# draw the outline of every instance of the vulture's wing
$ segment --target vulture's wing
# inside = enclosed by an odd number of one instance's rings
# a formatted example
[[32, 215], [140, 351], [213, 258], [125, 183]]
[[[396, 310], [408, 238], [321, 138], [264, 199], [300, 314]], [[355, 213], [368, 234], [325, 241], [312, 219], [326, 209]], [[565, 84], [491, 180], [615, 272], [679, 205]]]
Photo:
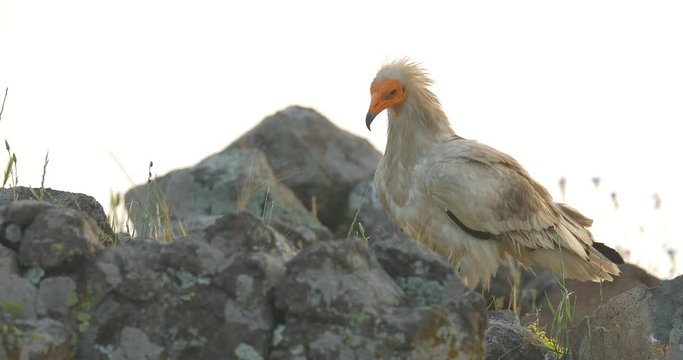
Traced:
[[[443, 145], [424, 165], [426, 170], [425, 183], [426, 190], [437, 205], [441, 207], [447, 216], [445, 222], [449, 218], [466, 232], [477, 238], [506, 241], [515, 246], [531, 250], [540, 248], [553, 249], [559, 245], [585, 257], [585, 247], [592, 244], [590, 233], [582, 227], [591, 220], [584, 218], [570, 219], [562, 205], [555, 204], [547, 190], [533, 180], [525, 170], [511, 157], [492, 148], [472, 140], [455, 139]], [[566, 227], [568, 220], [574, 226]], [[580, 224], [578, 220], [583, 220], [584, 224]]]

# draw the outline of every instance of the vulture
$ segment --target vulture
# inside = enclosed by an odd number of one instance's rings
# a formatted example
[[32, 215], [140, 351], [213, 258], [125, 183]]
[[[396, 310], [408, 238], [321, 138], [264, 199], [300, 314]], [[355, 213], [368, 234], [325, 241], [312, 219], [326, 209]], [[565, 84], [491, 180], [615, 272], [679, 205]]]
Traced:
[[562, 277], [588, 281], [612, 280], [620, 271], [617, 265], [624, 262], [618, 252], [602, 243], [594, 241], [588, 228], [593, 221], [566, 204], [554, 202], [548, 191], [531, 177], [527, 171], [512, 157], [491, 147], [455, 134], [437, 98], [430, 90], [432, 80], [421, 66], [407, 59], [399, 59], [382, 66], [370, 86], [371, 101], [366, 118], [368, 130], [376, 116], [384, 110], [388, 112], [388, 137], [385, 152], [375, 173], [374, 182], [378, 198], [392, 220], [407, 235], [448, 259], [468, 286], [474, 288], [480, 283], [486, 287], [502, 262], [511, 256], [526, 267], [544, 267]]

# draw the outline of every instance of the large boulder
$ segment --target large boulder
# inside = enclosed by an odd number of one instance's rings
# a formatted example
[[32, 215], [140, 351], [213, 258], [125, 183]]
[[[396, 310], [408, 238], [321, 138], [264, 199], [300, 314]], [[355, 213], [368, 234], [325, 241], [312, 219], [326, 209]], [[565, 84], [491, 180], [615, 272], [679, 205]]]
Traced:
[[150, 241], [133, 241], [103, 252], [90, 264], [88, 284], [77, 299], [88, 299], [92, 315], [79, 343], [78, 357], [89, 359], [124, 358], [143, 355], [149, 358], [247, 358], [265, 358], [269, 352], [276, 315], [272, 307], [272, 288], [284, 278], [286, 260], [295, 255], [295, 251], [283, 237], [247, 213], [228, 215], [219, 219], [203, 233], [181, 238], [170, 244]]
[[6, 315], [0, 314], [0, 325], [2, 325], [2, 333], [0, 336], [0, 359], [70, 359], [74, 358], [75, 352], [75, 345], [77, 338], [76, 332], [70, 327], [59, 322], [48, 318], [37, 320], [22, 320], [8, 319]]
[[78, 288], [83, 286], [86, 266], [103, 247], [100, 241], [100, 229], [92, 218], [83, 212], [45, 202], [23, 200], [7, 202], [0, 207], [0, 290], [0, 327], [4, 330], [0, 340], [0, 358], [21, 359], [27, 358], [48, 359], [72, 358], [76, 351], [79, 317], [82, 321], [90, 315], [74, 307]]
[[[25, 270], [31, 268], [48, 273], [61, 271], [69, 267], [77, 267], [96, 250], [102, 247], [99, 236], [100, 229], [92, 218], [85, 214], [76, 210], [56, 206], [49, 203], [30, 200], [22, 200], [0, 206], [0, 244], [4, 245], [0, 254], [1, 258], [0, 262], [10, 271], [18, 266]], [[12, 253], [8, 253], [7, 248], [16, 251], [16, 256]]]
[[311, 109], [293, 106], [266, 118], [258, 125], [232, 144], [229, 148], [257, 148], [264, 152], [271, 167], [281, 183], [292, 189], [306, 207], [310, 208], [315, 197], [318, 218], [331, 229], [335, 229], [338, 225], [346, 222], [343, 211], [346, 207], [348, 193], [358, 182], [372, 178], [381, 155], [367, 140], [358, 137], [338, 128], [322, 115]]
[[573, 351], [582, 359], [672, 359], [683, 359], [683, 275], [672, 280], [666, 281], [654, 287], [639, 286], [611, 299], [573, 327], [570, 340]]
[[84, 216], [75, 210], [50, 207], [38, 213], [30, 224], [23, 231], [21, 242], [18, 251], [18, 260], [20, 265], [26, 267], [38, 267], [47, 272], [56, 272], [68, 267], [77, 267], [93, 252], [103, 246], [98, 237], [99, 229], [92, 219]]
[[152, 214], [153, 223], [160, 217], [165, 219], [164, 210], [168, 213], [168, 218], [176, 226], [180, 224], [190, 232], [202, 230], [222, 215], [236, 211], [245, 210], [262, 219], [267, 223], [274, 218], [284, 223], [284, 227], [301, 225], [311, 229], [321, 238], [331, 237], [331, 233], [305, 208], [291, 190], [282, 184], [273, 172], [264, 153], [257, 149], [239, 148], [229, 148], [202, 161], [193, 167], [173, 171], [147, 184], [138, 186], [128, 191], [124, 198], [136, 225], [137, 232], [144, 237], [150, 236], [149, 221], [144, 214]]
[[11, 273], [17, 274], [19, 270], [18, 267], [17, 257], [15, 252], [1, 244], [0, 245], [0, 274], [13, 274]]
[[[482, 299], [467, 289], [452, 271], [439, 275], [436, 271], [431, 279], [412, 282], [407, 279], [416, 279], [418, 275], [401, 277], [406, 281], [397, 282], [385, 271], [363, 239], [352, 238], [344, 241], [333, 241], [315, 244], [305, 249], [287, 265], [287, 274], [276, 288], [275, 305], [284, 318], [275, 330], [270, 359], [362, 359], [369, 358], [414, 359], [481, 359], [484, 355], [483, 339], [486, 326], [486, 315]], [[420, 259], [406, 257], [403, 261], [415, 265]]]
[[315, 241], [300, 253], [290, 240], [248, 212], [232, 213], [216, 218], [212, 225], [171, 242], [148, 240], [127, 241], [107, 248], [98, 242], [95, 222], [83, 213], [41, 202], [21, 201], [0, 206], [0, 358], [81, 358], [85, 359], [184, 358], [286, 359], [307, 356], [314, 358], [443, 358], [478, 359], [484, 356], [485, 310], [483, 300], [461, 283], [451, 267], [437, 256], [411, 241], [376, 240], [371, 247], [362, 239]]

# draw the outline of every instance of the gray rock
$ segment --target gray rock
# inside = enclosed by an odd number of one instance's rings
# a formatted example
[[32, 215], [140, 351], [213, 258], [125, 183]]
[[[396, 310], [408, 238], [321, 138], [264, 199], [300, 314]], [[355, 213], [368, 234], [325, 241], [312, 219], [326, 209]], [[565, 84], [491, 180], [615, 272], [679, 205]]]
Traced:
[[52, 315], [57, 318], [68, 314], [70, 302], [73, 301], [76, 294], [76, 284], [74, 280], [69, 277], [63, 276], [59, 276], [44, 279], [40, 282], [37, 295], [37, 311], [40, 316], [48, 316]]
[[321, 240], [327, 240], [331, 234], [326, 233], [321, 236], [314, 231], [302, 225], [288, 223], [280, 219], [270, 219], [266, 223], [271, 227], [276, 230], [296, 248], [300, 249]]
[[[209, 157], [193, 167], [170, 172], [149, 184], [138, 186], [127, 192], [125, 196], [127, 207], [133, 210], [131, 214], [138, 226], [137, 231], [142, 237], [153, 235], [154, 231], [162, 233], [166, 230], [148, 226], [150, 221], [141, 216], [147, 211], [151, 211], [153, 219], [166, 217], [162, 214], [157, 214], [156, 205], [160, 204], [168, 210], [170, 220], [175, 223], [180, 223], [194, 231], [201, 230], [218, 216], [241, 210], [247, 211], [262, 219], [278, 218], [290, 223], [306, 226], [321, 234], [329, 234], [329, 230], [319, 223], [301, 203], [291, 190], [280, 183], [272, 171], [264, 154], [256, 149], [231, 148]], [[148, 209], [150, 202], [153, 206]]]
[[486, 336], [486, 360], [547, 360], [555, 358], [553, 354], [546, 351], [540, 338], [535, 334], [520, 324], [513, 312], [507, 310], [489, 311], [489, 329]]
[[[29, 200], [22, 200], [0, 206], [0, 242], [4, 245], [0, 251], [0, 270], [5, 270], [10, 272], [17, 271], [19, 267], [25, 270], [24, 276], [31, 279], [37, 284], [45, 273], [63, 270], [67, 267], [75, 267], [79, 264], [94, 251], [102, 247], [98, 236], [100, 230], [91, 217], [74, 209], [60, 207], [44, 202]], [[17, 251], [16, 257], [12, 250]]]
[[13, 250], [18, 251], [25, 228], [29, 226], [37, 215], [45, 209], [51, 207], [48, 203], [36, 201], [17, 201], [0, 206], [0, 243]]
[[8, 274], [12, 273], [17, 274], [19, 270], [18, 268], [17, 257], [16, 253], [12, 250], [0, 244], [0, 274]]
[[319, 243], [304, 250], [302, 254], [287, 265], [287, 272], [294, 276], [288, 276], [276, 289], [276, 306], [291, 315], [305, 318], [344, 319], [350, 313], [360, 313], [377, 316], [386, 308], [397, 306], [403, 301], [404, 295], [401, 290], [383, 270], [364, 242], [356, 239], [345, 241], [338, 241]]
[[257, 148], [264, 152], [271, 167], [280, 181], [294, 191], [304, 205], [311, 209], [312, 199], [316, 199], [318, 217], [324, 224], [333, 229], [346, 220], [343, 211], [346, 207], [348, 194], [352, 188], [360, 181], [372, 178], [381, 155], [368, 141], [340, 129], [314, 110], [295, 106], [279, 112], [265, 119], [253, 129], [228, 147], [234, 149], [243, 147]]
[[138, 359], [158, 359], [162, 353], [163, 348], [151, 342], [145, 333], [139, 329], [131, 327], [124, 327], [120, 335], [120, 347], [111, 353], [111, 359], [119, 360]]
[[151, 241], [133, 241], [101, 252], [89, 265], [88, 296], [92, 304], [92, 316], [79, 344], [79, 357], [91, 359], [124, 358], [134, 353], [173, 358], [215, 358], [238, 357], [267, 358], [276, 316], [272, 307], [272, 288], [285, 276], [284, 260], [294, 254], [288, 242], [280, 235], [247, 213], [223, 216], [205, 231], [205, 235], [197, 233], [169, 244]]
[[4, 274], [0, 273], [0, 300], [0, 313], [4, 313], [15, 319], [36, 319], [36, 297], [37, 289], [30, 281], [15, 274]]
[[208, 227], [205, 231], [205, 238], [208, 243], [222, 250], [227, 253], [240, 249], [254, 252], [262, 252], [281, 259], [285, 262], [289, 261], [296, 253], [295, 247], [279, 233], [263, 223], [248, 212], [241, 212], [239, 213], [230, 213], [216, 220], [214, 224]]
[[57, 321], [47, 318], [36, 320], [5, 320], [0, 317], [0, 324], [3, 324], [3, 332], [0, 338], [0, 358], [5, 359], [70, 359], [74, 358], [76, 347], [76, 334], [67, 326]]
[[683, 359], [683, 275], [672, 280], [664, 281], [659, 285], [651, 288], [637, 287], [613, 298], [597, 309], [589, 316], [585, 317], [572, 328], [570, 341], [574, 352], [582, 359]]
[[101, 205], [91, 196], [84, 194], [61, 191], [48, 188], [40, 189], [41, 188], [34, 189], [21, 186], [17, 186], [16, 188], [0, 189], [0, 205], [8, 204], [20, 200], [34, 200], [43, 201], [61, 207], [69, 208], [80, 211], [85, 214], [93, 218], [107, 239], [115, 239], [114, 233], [109, 223], [106, 215]]
[[456, 275], [454, 269], [447, 261], [424, 246], [411, 239], [404, 236], [399, 236], [392, 238], [377, 239], [370, 241], [370, 245], [383, 268], [392, 278], [400, 284], [410, 282], [412, 278], [418, 278], [424, 281], [429, 281], [436, 282], [443, 285]]
[[445, 358], [480, 359], [484, 354], [483, 337], [486, 326], [486, 316], [482, 300], [472, 303], [470, 297], [477, 298], [454, 275], [434, 281], [440, 291], [434, 291], [438, 300], [426, 305], [419, 304], [402, 290], [381, 267], [364, 240], [353, 238], [315, 244], [305, 249], [287, 265], [287, 276], [277, 285], [275, 305], [283, 314], [284, 318], [274, 332], [271, 359], [311, 358], [322, 359], [351, 359], [362, 358], [414, 359]]
[[[102, 246], [98, 236], [99, 229], [94, 221], [88, 216], [78, 211], [67, 208], [60, 208], [49, 205], [38, 212], [28, 226], [24, 229], [18, 252], [18, 260], [20, 265], [26, 267], [37, 266], [47, 272], [55, 271], [71, 266], [76, 266]], [[14, 204], [6, 205], [11, 208]]]
[[[452, 322], [458, 324], [466, 324], [459, 332], [459, 343], [470, 349], [475, 349], [483, 339], [483, 332], [486, 328], [486, 321], [485, 304], [482, 298], [463, 284], [453, 268], [446, 260], [415, 241], [408, 238], [401, 233], [394, 233], [393, 237], [379, 236], [369, 243], [382, 267], [401, 288], [406, 296], [406, 305], [413, 307], [419, 307], [440, 305], [447, 308]], [[476, 349], [471, 352], [476, 353]]]

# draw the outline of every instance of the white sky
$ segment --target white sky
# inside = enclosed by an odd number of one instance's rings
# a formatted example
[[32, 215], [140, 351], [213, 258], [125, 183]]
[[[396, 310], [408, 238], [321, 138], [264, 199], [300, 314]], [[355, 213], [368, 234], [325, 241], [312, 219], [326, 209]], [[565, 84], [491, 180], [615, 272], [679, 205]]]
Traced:
[[[155, 175], [191, 165], [224, 147], [263, 118], [293, 103], [316, 108], [343, 129], [365, 137], [382, 150], [385, 142], [386, 115], [379, 116], [369, 134], [363, 124], [369, 101], [369, 84], [383, 61], [407, 55], [424, 64], [436, 80], [435, 88], [457, 133], [509, 152], [558, 197], [557, 178], [568, 177], [568, 201], [596, 219], [596, 236], [608, 244], [632, 247], [632, 257], [663, 277], [671, 266], [663, 255], [662, 238], [672, 242], [683, 253], [683, 231], [679, 222], [683, 200], [679, 127], [683, 114], [683, 1], [457, 1], [368, 1], [361, 5], [352, 2], [292, 1], [94, 1], [0, 0], [0, 88], [10, 87], [0, 126], [0, 141], [7, 138], [19, 159], [19, 185], [40, 186], [44, 155], [51, 152], [45, 184], [49, 187], [92, 194], [107, 207], [110, 190], [124, 192], [131, 184], [108, 152], [114, 155], [137, 184], [146, 181], [148, 162], [153, 159]], [[612, 210], [608, 193], [617, 191], [622, 206], [618, 214]], [[661, 193], [664, 208], [658, 213], [652, 209], [652, 193]], [[590, 178], [601, 176], [601, 190], [593, 192]]]

